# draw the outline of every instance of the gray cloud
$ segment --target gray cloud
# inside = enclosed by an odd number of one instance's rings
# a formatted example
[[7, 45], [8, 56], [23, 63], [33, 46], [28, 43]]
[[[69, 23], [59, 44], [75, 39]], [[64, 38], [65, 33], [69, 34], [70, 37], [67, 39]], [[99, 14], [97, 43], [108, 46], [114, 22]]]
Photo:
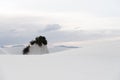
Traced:
[[3, 20], [0, 19], [0, 45], [12, 44], [25, 43], [26, 43], [33, 39], [37, 36], [41, 34], [38, 34], [38, 31], [42, 31], [42, 33], [53, 31], [55, 31], [61, 29], [61, 26], [58, 24], [51, 24], [53, 23], [46, 25], [48, 24], [43, 25], [45, 24], [42, 24], [42, 21], [43, 17], [41, 20], [41, 17], [17, 17], [13, 18], [2, 18]]
[[120, 31], [118, 30], [107, 30], [93, 31], [89, 31], [79, 30], [77, 31], [54, 31], [43, 34], [44, 35], [45, 35], [50, 43], [54, 42], [52, 43], [57, 42], [68, 42], [71, 41], [69, 42], [74, 41], [79, 41], [88, 40], [92, 40], [104, 38], [111, 37], [120, 36]]
[[24, 32], [22, 36], [21, 34], [16, 36], [16, 33], [6, 32], [0, 34], [0, 45], [13, 44], [27, 43], [32, 40], [37, 36], [41, 35], [46, 36], [46, 37], [48, 41], [48, 42], [52, 44], [52, 43], [61, 42], [78, 41], [89, 40], [93, 40], [103, 38], [111, 37], [116, 36], [120, 36], [120, 31], [118, 30], [110, 30], [94, 31], [95, 32], [81, 30], [75, 31], [62, 31], [58, 29], [53, 30], [55, 31], [49, 31], [44, 33], [36, 32], [33, 33], [29, 32], [28, 33], [24, 35]]
[[43, 30], [39, 30], [39, 32], [44, 33], [45, 32], [56, 31], [61, 29], [62, 27], [58, 24], [49, 24], [46, 26], [45, 27]]
[[78, 26], [76, 30], [77, 31], [63, 31], [59, 30], [63, 27], [59, 24], [52, 24], [52, 23], [45, 26], [46, 25], [42, 25], [42, 23], [38, 23], [42, 21], [41, 20], [40, 18], [26, 17], [27, 18], [22, 18], [6, 19], [0, 20], [0, 45], [12, 44], [25, 43], [29, 42], [30, 41], [36, 37], [37, 36], [42, 35], [46, 36], [46, 37], [50, 44], [51, 43], [56, 42], [73, 41], [79, 41], [84, 40], [97, 39], [105, 37], [114, 36], [120, 36], [120, 31], [118, 30], [106, 30], [93, 32], [78, 30], [77, 32]]

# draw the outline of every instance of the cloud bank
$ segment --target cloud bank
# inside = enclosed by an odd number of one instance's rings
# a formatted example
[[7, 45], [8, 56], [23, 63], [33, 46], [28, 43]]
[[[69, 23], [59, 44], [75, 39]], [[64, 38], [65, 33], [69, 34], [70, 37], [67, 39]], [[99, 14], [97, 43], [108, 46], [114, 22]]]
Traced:
[[44, 19], [41, 17], [37, 18], [39, 17], [25, 17], [17, 18], [19, 17], [15, 18], [17, 17], [13, 18], [2, 18], [3, 20], [0, 19], [0, 45], [15, 44], [27, 43], [33, 39], [37, 36], [42, 35], [46, 36], [50, 44], [57, 42], [78, 41], [94, 39], [98, 39], [100, 38], [114, 36], [118, 36], [120, 35], [120, 31], [118, 30], [105, 30], [91, 31], [81, 30], [81, 27], [75, 26], [74, 30], [62, 30], [64, 26], [62, 26], [62, 25], [58, 23], [52, 22], [45, 23], [46, 21], [46, 19]]

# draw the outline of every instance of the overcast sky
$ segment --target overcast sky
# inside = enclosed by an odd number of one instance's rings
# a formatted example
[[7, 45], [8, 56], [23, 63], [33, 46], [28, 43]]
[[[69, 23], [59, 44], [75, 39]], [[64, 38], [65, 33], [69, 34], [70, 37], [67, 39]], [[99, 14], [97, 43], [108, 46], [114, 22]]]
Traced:
[[[69, 31], [69, 34], [71, 34], [70, 31], [77, 30], [93, 30], [116, 29], [120, 29], [120, 4], [119, 6], [120, 0], [0, 0], [0, 44], [8, 43], [13, 42], [21, 43], [23, 41], [31, 39], [37, 35], [43, 33], [46, 35], [48, 35], [49, 34], [47, 32], [51, 31], [55, 31], [53, 35], [52, 35], [47, 36], [51, 38], [55, 38], [54, 36], [58, 34], [62, 34], [60, 35], [63, 36], [62, 30], [67, 31], [65, 30]], [[7, 40], [9, 37], [9, 41]], [[56, 39], [53, 40], [56, 41]]]
[[3, 17], [0, 19], [5, 18], [2, 16], [8, 17], [12, 16], [13, 17], [18, 16], [16, 17], [25, 16], [30, 16], [28, 17], [35, 16], [33, 17], [41, 16], [44, 21], [45, 19], [46, 23], [57, 23], [63, 25], [63, 28], [72, 29], [76, 27], [80, 27], [82, 29], [104, 29], [108, 28], [113, 29], [119, 28], [120, 30], [120, 4], [119, 6], [120, 0], [0, 0], [0, 15]]

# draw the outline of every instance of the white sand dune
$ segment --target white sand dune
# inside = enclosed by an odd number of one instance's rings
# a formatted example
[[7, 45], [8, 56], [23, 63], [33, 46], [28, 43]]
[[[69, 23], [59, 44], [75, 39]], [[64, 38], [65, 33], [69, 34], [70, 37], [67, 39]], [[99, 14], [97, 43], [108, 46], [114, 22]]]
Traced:
[[84, 43], [86, 44], [81, 44], [81, 48], [77, 49], [67, 50], [63, 52], [59, 52], [52, 54], [58, 56], [70, 55], [74, 56], [72, 55], [79, 56], [120, 56], [120, 40], [111, 40], [113, 41], [109, 40], [107, 40], [105, 41], [92, 42], [90, 43], [89, 41], [89, 44]]
[[45, 55], [29, 56], [0, 56], [0, 64], [3, 76], [3, 80], [120, 80], [120, 40], [113, 40], [109, 41], [102, 41], [95, 43], [93, 42], [92, 44], [86, 45], [78, 49], [67, 50], [65, 51], [53, 53]]
[[6, 51], [2, 48], [0, 48], [0, 55], [4, 55], [7, 54], [8, 55], [10, 53]]

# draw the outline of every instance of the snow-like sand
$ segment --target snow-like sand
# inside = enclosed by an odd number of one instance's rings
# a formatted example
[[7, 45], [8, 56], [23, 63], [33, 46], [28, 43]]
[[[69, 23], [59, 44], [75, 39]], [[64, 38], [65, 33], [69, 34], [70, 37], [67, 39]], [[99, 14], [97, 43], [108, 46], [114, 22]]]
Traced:
[[87, 45], [87, 42], [80, 45], [81, 47], [76, 49], [68, 50], [62, 52], [58, 52], [53, 54], [55, 57], [55, 55], [58, 56], [63, 56], [67, 55], [70, 56], [68, 55], [75, 56], [73, 55], [78, 56], [120, 56], [120, 40], [118, 39], [116, 40], [107, 40], [93, 41], [90, 42], [90, 40]]
[[88, 44], [85, 45], [81, 44], [81, 48], [77, 49], [68, 50], [60, 52], [52, 53], [47, 55], [27, 56], [0, 56], [0, 74], [2, 74], [2, 79], [5, 80], [120, 80], [120, 40], [118, 39], [114, 40], [108, 40], [95, 42]]

